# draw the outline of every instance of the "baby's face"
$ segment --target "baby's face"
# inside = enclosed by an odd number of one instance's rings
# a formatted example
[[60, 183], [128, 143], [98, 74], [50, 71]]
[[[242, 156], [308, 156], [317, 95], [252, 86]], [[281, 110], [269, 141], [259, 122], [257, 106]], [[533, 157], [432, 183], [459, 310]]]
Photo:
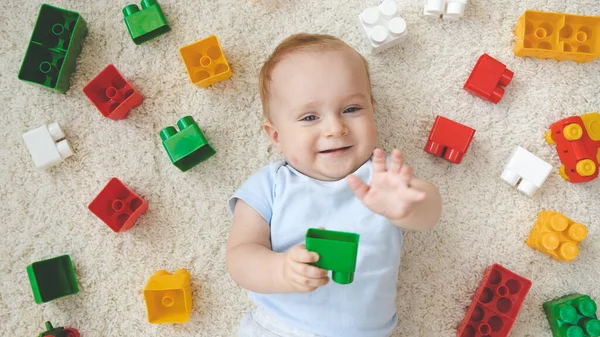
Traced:
[[364, 65], [359, 55], [350, 50], [338, 50], [334, 51], [303, 51], [287, 55], [275, 68], [272, 73], [270, 106], [270, 121], [265, 123], [265, 128], [275, 146], [284, 156], [287, 162], [300, 172], [316, 179], [325, 180], [339, 180], [353, 172], [369, 159], [376, 145], [377, 135], [368, 79]]

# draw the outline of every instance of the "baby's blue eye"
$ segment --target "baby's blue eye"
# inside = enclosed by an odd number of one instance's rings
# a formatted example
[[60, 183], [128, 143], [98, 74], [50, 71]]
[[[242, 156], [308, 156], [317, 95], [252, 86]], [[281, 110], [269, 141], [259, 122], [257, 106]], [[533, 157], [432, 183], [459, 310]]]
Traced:
[[346, 109], [345, 108], [344, 113], [349, 113], [354, 112], [360, 109], [356, 107], [351, 107]]
[[316, 120], [316, 116], [312, 115], [310, 115], [305, 117], [301, 120], [304, 121], [312, 121]]

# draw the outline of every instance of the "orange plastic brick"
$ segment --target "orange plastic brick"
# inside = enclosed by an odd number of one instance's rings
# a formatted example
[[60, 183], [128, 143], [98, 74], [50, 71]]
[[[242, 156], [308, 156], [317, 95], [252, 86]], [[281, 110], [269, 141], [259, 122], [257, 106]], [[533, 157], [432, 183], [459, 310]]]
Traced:
[[578, 62], [588, 62], [600, 57], [600, 16], [587, 16], [527, 10], [519, 19], [515, 28], [516, 40], [514, 51], [515, 55], [522, 57], [552, 58], [560, 61], [565, 60], [572, 60]]
[[554, 211], [542, 210], [539, 214], [535, 225], [526, 243], [532, 248], [547, 254], [558, 261], [568, 262], [574, 259], [578, 256], [579, 250], [578, 244], [586, 238], [588, 233], [586, 226], [575, 222], [563, 215]]
[[232, 76], [231, 70], [224, 55], [218, 39], [214, 34], [204, 39], [180, 48], [179, 50], [189, 77], [192, 83], [204, 89], [217, 82], [225, 80]]
[[148, 321], [153, 324], [170, 323], [183, 323], [189, 320], [192, 307], [192, 302], [190, 280], [190, 275], [186, 269], [178, 269], [173, 275], [164, 270], [160, 270], [151, 276], [144, 290], [144, 296], [148, 313]]

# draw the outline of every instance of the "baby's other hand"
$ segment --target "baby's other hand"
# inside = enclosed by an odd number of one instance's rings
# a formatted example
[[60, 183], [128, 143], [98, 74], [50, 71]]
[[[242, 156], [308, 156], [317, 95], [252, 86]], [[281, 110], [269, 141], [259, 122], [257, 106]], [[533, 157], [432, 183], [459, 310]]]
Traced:
[[317, 267], [309, 264], [310, 263], [318, 261], [319, 257], [317, 253], [308, 251], [303, 243], [291, 247], [284, 255], [283, 264], [283, 281], [295, 292], [305, 293], [315, 291], [318, 287], [326, 285], [329, 281], [326, 270]]

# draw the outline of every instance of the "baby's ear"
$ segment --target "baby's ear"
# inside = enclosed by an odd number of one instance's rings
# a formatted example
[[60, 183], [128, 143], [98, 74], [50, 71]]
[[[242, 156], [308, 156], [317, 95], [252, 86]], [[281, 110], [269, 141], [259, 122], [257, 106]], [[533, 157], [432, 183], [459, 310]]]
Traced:
[[279, 152], [279, 138], [278, 140], [279, 135], [277, 130], [273, 124], [270, 120], [266, 120], [263, 125], [264, 129], [272, 143], [273, 147]]

